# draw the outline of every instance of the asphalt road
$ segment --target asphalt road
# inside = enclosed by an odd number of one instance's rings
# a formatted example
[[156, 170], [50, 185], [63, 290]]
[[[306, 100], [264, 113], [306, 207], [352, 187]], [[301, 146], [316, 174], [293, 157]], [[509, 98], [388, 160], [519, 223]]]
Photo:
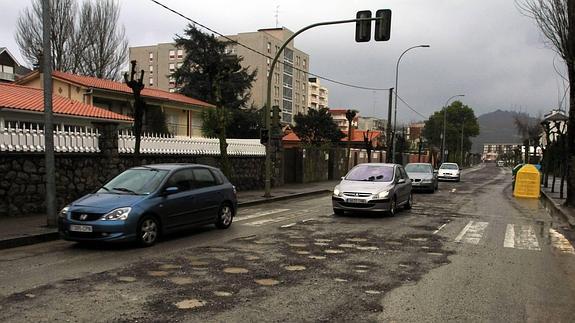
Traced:
[[63, 241], [59, 241], [0, 251], [0, 322], [45, 321], [93, 322], [98, 321], [146, 322], [151, 321], [251, 322], [276, 321], [330, 321], [340, 322], [363, 321], [486, 321], [575, 322], [575, 253], [569, 240], [574, 234], [547, 214], [537, 201], [512, 199], [509, 170], [490, 166], [464, 172], [461, 183], [440, 183], [440, 190], [434, 194], [416, 194], [414, 209], [401, 212], [394, 218], [363, 215], [337, 217], [332, 215], [330, 196], [302, 198], [241, 209], [231, 229], [222, 231], [207, 227], [170, 237], [152, 248], [140, 249], [127, 246], [87, 247]]

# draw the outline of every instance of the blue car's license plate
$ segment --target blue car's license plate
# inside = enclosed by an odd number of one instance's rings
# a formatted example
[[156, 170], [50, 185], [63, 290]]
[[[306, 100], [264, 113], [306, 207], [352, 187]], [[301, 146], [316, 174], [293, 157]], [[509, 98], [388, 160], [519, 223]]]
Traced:
[[93, 230], [92, 226], [84, 225], [70, 225], [70, 231], [79, 232], [93, 232]]

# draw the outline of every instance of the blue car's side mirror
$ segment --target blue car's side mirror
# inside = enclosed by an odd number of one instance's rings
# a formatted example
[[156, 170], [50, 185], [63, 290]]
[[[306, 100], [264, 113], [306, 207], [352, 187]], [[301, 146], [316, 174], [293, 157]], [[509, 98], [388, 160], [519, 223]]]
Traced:
[[168, 187], [164, 190], [164, 194], [168, 195], [171, 194], [175, 193], [179, 191], [179, 188], [175, 186], [171, 187]]

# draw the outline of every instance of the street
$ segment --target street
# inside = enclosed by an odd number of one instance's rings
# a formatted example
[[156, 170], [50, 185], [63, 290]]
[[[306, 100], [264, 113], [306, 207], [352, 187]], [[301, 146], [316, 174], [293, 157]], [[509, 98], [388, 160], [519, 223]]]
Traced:
[[97, 246], [58, 241], [0, 251], [0, 322], [102, 321], [140, 322], [155, 321], [235, 322], [272, 321], [378, 321], [443, 322], [447, 321], [554, 322], [575, 322], [575, 254], [572, 245], [575, 235], [559, 221], [550, 217], [538, 200], [515, 200], [511, 193], [511, 173], [509, 169], [487, 165], [465, 170], [459, 183], [441, 182], [437, 193], [415, 193], [413, 208], [389, 218], [366, 214], [334, 216], [329, 195], [288, 200], [240, 209], [230, 230], [217, 230], [210, 226], [167, 237], [152, 248], [110, 245]]

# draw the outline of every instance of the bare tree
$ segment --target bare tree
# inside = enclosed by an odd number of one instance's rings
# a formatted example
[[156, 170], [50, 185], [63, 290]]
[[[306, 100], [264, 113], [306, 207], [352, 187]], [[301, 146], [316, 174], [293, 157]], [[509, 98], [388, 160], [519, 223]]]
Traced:
[[567, 157], [568, 163], [567, 192], [566, 205], [575, 206], [575, 84], [575, 0], [516, 0], [516, 4], [521, 11], [535, 20], [539, 28], [547, 40], [547, 44], [562, 57], [567, 67], [569, 83], [569, 116], [567, 134]]
[[534, 148], [534, 154], [536, 154], [540, 142], [540, 138], [542, 135], [543, 129], [541, 125], [541, 117], [535, 118], [531, 118], [527, 115], [519, 114], [514, 117], [515, 126], [519, 134], [522, 138], [524, 143], [525, 149], [525, 163], [530, 163], [530, 147], [533, 146]]
[[[94, 3], [89, 0], [85, 0], [80, 8], [76, 0], [50, 0], [52, 23], [51, 43], [52, 47], [52, 64], [54, 70], [110, 79], [118, 79], [121, 75], [121, 69], [127, 60], [128, 44], [123, 27], [118, 26], [119, 6], [115, 0], [100, 0]], [[42, 48], [42, 26], [41, 22], [42, 12], [41, 0], [33, 0], [31, 7], [25, 9], [18, 18], [15, 38], [21, 52], [27, 63], [31, 65], [37, 64], [38, 56]]]
[[347, 109], [345, 115], [348, 122], [348, 128], [347, 143], [346, 164], [346, 170], [349, 170], [350, 155], [351, 149], [351, 143], [353, 135], [353, 121], [355, 118], [358, 112], [357, 110]]

